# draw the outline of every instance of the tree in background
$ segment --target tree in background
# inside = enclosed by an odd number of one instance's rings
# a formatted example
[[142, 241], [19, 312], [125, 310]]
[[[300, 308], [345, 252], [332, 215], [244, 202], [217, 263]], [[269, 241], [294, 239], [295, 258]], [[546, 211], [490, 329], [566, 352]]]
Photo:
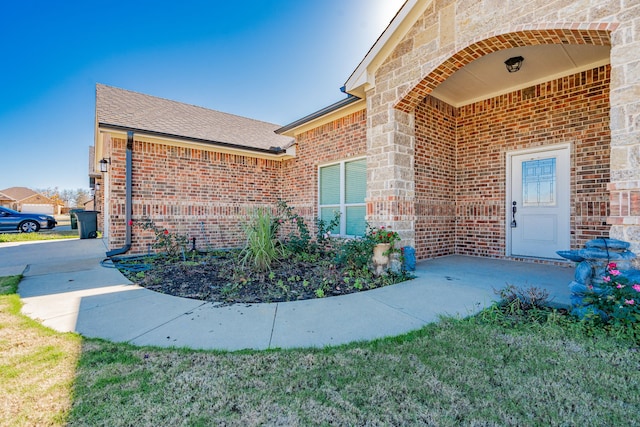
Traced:
[[57, 187], [50, 187], [45, 189], [35, 189], [34, 191], [42, 194], [56, 202], [61, 201], [66, 207], [83, 207], [85, 202], [91, 200], [90, 192], [85, 189], [79, 188], [75, 190], [65, 189], [61, 190]]
[[88, 191], [84, 189], [80, 188], [76, 190], [75, 195], [75, 206], [80, 207], [84, 206], [84, 204], [92, 199], [91, 195], [90, 195], [89, 191]]
[[75, 191], [73, 190], [65, 189], [59, 192], [60, 198], [64, 201], [65, 205], [66, 206], [70, 206], [68, 207], [75, 206], [77, 206], [72, 203], [75, 202]]

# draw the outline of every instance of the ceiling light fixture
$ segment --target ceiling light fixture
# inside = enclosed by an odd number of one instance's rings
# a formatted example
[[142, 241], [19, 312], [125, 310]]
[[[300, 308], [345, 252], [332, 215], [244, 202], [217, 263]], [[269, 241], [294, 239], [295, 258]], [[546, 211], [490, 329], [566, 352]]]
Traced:
[[525, 59], [521, 56], [516, 56], [518, 57], [513, 57], [508, 59], [504, 62], [509, 73], [513, 73], [519, 71], [521, 67], [524, 60]]

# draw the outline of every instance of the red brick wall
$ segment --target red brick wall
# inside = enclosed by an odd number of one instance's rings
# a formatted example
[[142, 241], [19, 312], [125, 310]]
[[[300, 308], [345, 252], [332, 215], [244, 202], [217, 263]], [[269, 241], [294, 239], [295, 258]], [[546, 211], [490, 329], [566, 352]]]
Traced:
[[[317, 216], [317, 176], [318, 166], [325, 163], [366, 155], [366, 113], [362, 110], [303, 133], [297, 137], [297, 157], [283, 162], [215, 152], [193, 148], [183, 148], [152, 142], [135, 141], [133, 151], [132, 197], [134, 225], [131, 254], [146, 252], [155, 239], [151, 232], [142, 230], [136, 222], [146, 217], [151, 218], [159, 228], [196, 238], [198, 248], [208, 244], [213, 248], [241, 246], [245, 240], [242, 224], [246, 223], [247, 213], [258, 207], [274, 208], [278, 199], [283, 199], [312, 226]], [[113, 139], [110, 151], [111, 162], [109, 174], [111, 179], [110, 224], [110, 248], [121, 247], [125, 241], [125, 162], [126, 140]]]
[[[608, 221], [609, 224], [616, 225], [626, 224], [631, 225], [640, 225], [640, 222], [635, 218], [629, 218], [630, 216], [635, 217], [640, 217], [640, 192], [638, 189], [640, 186], [640, 181], [628, 181], [620, 183], [610, 183], [608, 187], [610, 191], [611, 215]], [[640, 235], [635, 234], [634, 237], [640, 240]]]
[[[136, 140], [133, 147], [132, 197], [134, 222], [147, 217], [152, 219], [158, 227], [165, 228], [170, 232], [197, 238], [197, 247], [211, 246], [215, 248], [240, 246], [244, 240], [242, 224], [246, 222], [247, 214], [259, 206], [273, 207], [280, 195], [279, 183], [282, 175], [282, 162], [238, 155], [225, 154], [194, 148], [186, 148]], [[112, 187], [110, 209], [110, 247], [119, 247], [124, 244], [125, 158], [126, 140], [114, 139], [112, 145], [110, 176]], [[135, 222], [131, 253], [145, 252], [154, 239], [151, 232], [142, 230]]]
[[428, 97], [416, 107], [415, 118], [415, 237], [416, 257], [421, 259], [453, 254], [455, 250], [456, 233], [455, 214], [456, 129], [457, 113], [456, 109], [432, 97]]
[[[506, 152], [514, 150], [571, 142], [572, 146], [571, 199], [571, 248], [581, 247], [586, 240], [609, 235], [606, 220], [609, 208], [608, 197], [610, 133], [609, 128], [609, 66], [598, 68], [555, 80], [529, 88], [454, 109], [447, 115], [433, 113], [433, 101], [427, 98], [416, 111], [416, 167], [429, 164], [431, 151], [444, 151], [434, 144], [434, 140], [446, 141], [450, 139], [449, 125], [442, 120], [455, 120], [456, 126], [455, 200], [456, 234], [455, 253], [478, 256], [501, 257], [505, 256], [505, 242]], [[436, 183], [417, 190], [417, 201], [428, 199], [430, 194], [449, 194], [442, 190], [443, 184]], [[423, 216], [419, 220], [427, 230], [431, 228], [438, 230], [436, 236], [445, 236], [445, 228], [432, 216]], [[420, 177], [426, 182], [441, 173], [443, 177], [450, 177], [447, 165], [443, 164], [440, 171], [420, 172]], [[420, 245], [434, 237], [425, 237], [422, 231], [415, 236]], [[429, 250], [418, 247], [418, 253], [429, 255]]]
[[310, 227], [314, 224], [318, 214], [318, 166], [328, 163], [366, 155], [366, 110], [361, 110], [297, 135], [296, 140], [296, 146], [297, 158], [285, 161], [283, 179], [280, 184], [283, 198], [291, 206], [295, 207], [297, 213], [305, 217], [305, 220]]

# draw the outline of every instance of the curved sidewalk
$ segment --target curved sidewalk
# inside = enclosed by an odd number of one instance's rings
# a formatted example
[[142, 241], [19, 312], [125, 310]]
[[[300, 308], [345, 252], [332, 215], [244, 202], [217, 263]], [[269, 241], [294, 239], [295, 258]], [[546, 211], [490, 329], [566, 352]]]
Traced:
[[336, 297], [293, 302], [260, 304], [238, 304], [219, 308], [212, 303], [164, 295], [133, 285], [116, 269], [103, 267], [99, 262], [105, 258], [106, 249], [101, 239], [80, 239], [22, 244], [0, 244], [0, 276], [23, 273], [24, 277], [18, 289], [23, 303], [23, 313], [58, 331], [79, 333], [83, 335], [139, 345], [226, 350], [311, 347], [321, 347], [397, 335], [418, 329], [444, 315], [465, 316], [470, 315], [489, 305], [496, 298], [493, 290], [504, 287], [507, 282], [519, 286], [535, 286], [548, 288], [556, 303], [568, 304], [568, 284], [574, 275], [572, 268], [459, 256], [451, 256], [420, 262], [414, 280], [379, 289]]

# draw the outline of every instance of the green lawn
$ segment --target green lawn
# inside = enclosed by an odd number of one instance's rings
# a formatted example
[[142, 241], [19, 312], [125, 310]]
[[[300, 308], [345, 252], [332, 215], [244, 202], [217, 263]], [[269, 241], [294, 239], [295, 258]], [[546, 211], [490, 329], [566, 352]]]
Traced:
[[0, 296], [0, 339], [1, 359], [0, 392], [10, 403], [10, 418], [0, 418], [0, 425], [103, 425], [114, 426], [203, 425], [444, 425], [640, 425], [640, 353], [633, 343], [621, 341], [555, 313], [539, 324], [532, 321], [509, 323], [490, 310], [470, 319], [448, 319], [401, 337], [326, 349], [220, 352], [135, 347], [96, 340], [84, 340], [72, 334], [55, 334], [18, 314], [19, 302], [15, 294]]
[[59, 231], [55, 230], [44, 230], [33, 233], [0, 233], [0, 243], [5, 242], [39, 241], [44, 240], [49, 240], [70, 239], [79, 237], [78, 230], [71, 230]]
[[79, 237], [79, 233], [78, 229], [68, 230], [60, 230], [59, 227], [71, 225], [69, 216], [57, 216], [58, 226], [52, 230], [43, 230], [33, 233], [20, 233], [16, 232], [10, 233], [0, 233], [0, 243], [7, 242], [37, 241], [46, 240], [70, 239]]

